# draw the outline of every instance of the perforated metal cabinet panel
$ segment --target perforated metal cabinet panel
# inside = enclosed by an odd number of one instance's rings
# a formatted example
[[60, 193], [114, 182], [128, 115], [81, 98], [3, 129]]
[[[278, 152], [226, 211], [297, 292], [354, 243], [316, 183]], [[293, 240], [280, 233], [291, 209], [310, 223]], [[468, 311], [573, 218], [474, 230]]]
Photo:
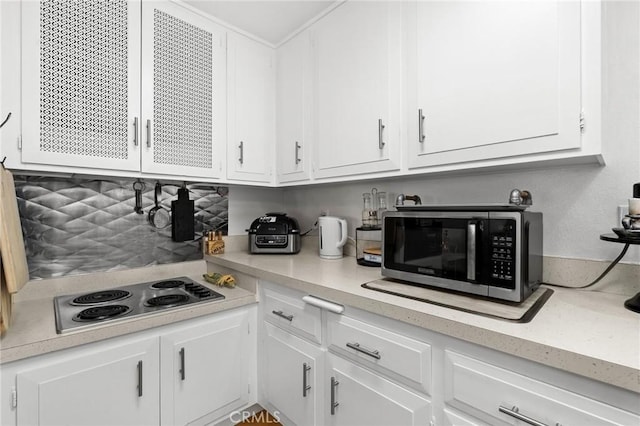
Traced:
[[[219, 173], [217, 148], [224, 123], [217, 118], [220, 106], [225, 100], [224, 92], [219, 89], [224, 82], [224, 61], [221, 31], [211, 22], [175, 3], [164, 2], [148, 3], [143, 4], [143, 105], [144, 135], [143, 170], [150, 171], [210, 177]], [[151, 120], [149, 129], [147, 129], [147, 120]]]
[[39, 2], [24, 2], [22, 7], [23, 25], [23, 160], [29, 162], [106, 168], [139, 169], [139, 156], [133, 146], [133, 116], [139, 109], [139, 36], [140, 3], [123, 0], [95, 0], [89, 1], [43, 0]]

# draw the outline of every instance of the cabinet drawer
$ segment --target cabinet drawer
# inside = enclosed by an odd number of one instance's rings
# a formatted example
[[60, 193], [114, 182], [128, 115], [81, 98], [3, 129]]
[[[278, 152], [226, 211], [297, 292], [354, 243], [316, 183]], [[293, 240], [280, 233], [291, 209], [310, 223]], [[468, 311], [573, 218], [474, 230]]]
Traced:
[[319, 308], [310, 305], [301, 300], [304, 294], [288, 290], [286, 294], [280, 291], [274, 291], [268, 288], [264, 288], [263, 291], [264, 298], [263, 302], [264, 306], [264, 319], [291, 332], [299, 335], [317, 343], [321, 343], [321, 312]]
[[631, 413], [559, 388], [472, 358], [447, 350], [445, 354], [445, 403], [490, 424], [524, 424], [530, 420], [549, 425], [624, 425], [639, 424], [640, 417]]
[[348, 316], [328, 313], [327, 328], [328, 347], [364, 364], [392, 377], [397, 378], [420, 391], [431, 394], [431, 346], [423, 342], [409, 338], [393, 331], [363, 322]]

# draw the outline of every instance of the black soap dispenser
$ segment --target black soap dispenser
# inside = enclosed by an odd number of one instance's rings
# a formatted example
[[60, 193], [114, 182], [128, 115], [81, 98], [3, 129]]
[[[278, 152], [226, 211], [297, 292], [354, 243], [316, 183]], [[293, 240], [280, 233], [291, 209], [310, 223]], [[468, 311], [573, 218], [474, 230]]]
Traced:
[[178, 242], [186, 241], [194, 239], [194, 201], [189, 199], [188, 189], [184, 186], [178, 190], [178, 199], [171, 202], [172, 222], [171, 232], [173, 241]]

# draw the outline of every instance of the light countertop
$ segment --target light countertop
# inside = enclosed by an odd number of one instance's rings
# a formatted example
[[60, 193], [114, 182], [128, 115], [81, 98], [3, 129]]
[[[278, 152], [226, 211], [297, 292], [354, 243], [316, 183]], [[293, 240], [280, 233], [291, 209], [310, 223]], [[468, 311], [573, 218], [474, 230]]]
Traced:
[[[243, 276], [236, 277], [239, 285], [234, 288], [214, 287], [202, 280], [202, 274], [206, 272], [206, 265], [204, 261], [195, 261], [112, 272], [71, 276], [58, 279], [31, 281], [16, 295], [10, 327], [0, 339], [0, 363], [5, 363], [76, 346], [153, 328], [238, 307], [256, 303], [255, 282], [252, 278]], [[189, 305], [142, 317], [107, 322], [90, 328], [61, 334], [56, 333], [55, 319], [53, 299], [56, 295], [80, 293], [175, 277], [185, 276], [224, 295], [226, 299]]]
[[[381, 278], [380, 268], [370, 268], [357, 265], [353, 256], [331, 261], [320, 259], [313, 244], [305, 244], [298, 255], [249, 255], [245, 249], [228, 250], [225, 254], [205, 257], [206, 261], [200, 261], [30, 282], [16, 295], [11, 327], [0, 339], [0, 364], [164, 325], [258, 302], [255, 291], [259, 279], [273, 282], [338, 303], [378, 314], [426, 329], [487, 347], [629, 390], [640, 393], [640, 315], [624, 309], [623, 301], [630, 296], [611, 293], [554, 288], [554, 293], [529, 323], [518, 323], [495, 319], [366, 289], [361, 285]], [[226, 300], [188, 306], [141, 318], [108, 323], [94, 328], [56, 335], [52, 300], [55, 295], [77, 293], [184, 275], [207, 286], [200, 277], [207, 269], [226, 268], [234, 271], [239, 285], [233, 289], [215, 288], [226, 296]]]
[[210, 264], [209, 269], [213, 271], [217, 265], [289, 287], [328, 300], [378, 314], [433, 331], [474, 343], [640, 393], [640, 315], [624, 308], [623, 303], [630, 296], [574, 289], [553, 288], [554, 293], [529, 323], [519, 323], [491, 318], [362, 288], [362, 284], [381, 278], [380, 269], [357, 265], [354, 256], [335, 260], [320, 259], [316, 248], [307, 243], [298, 255], [251, 255], [246, 250], [228, 251], [224, 254], [204, 257]]

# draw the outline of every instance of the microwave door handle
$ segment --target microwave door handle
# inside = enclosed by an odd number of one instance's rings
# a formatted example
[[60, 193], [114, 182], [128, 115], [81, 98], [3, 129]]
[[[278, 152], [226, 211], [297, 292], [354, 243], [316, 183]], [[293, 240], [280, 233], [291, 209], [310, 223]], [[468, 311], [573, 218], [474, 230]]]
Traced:
[[477, 239], [476, 236], [477, 226], [477, 222], [473, 221], [469, 221], [467, 224], [467, 280], [472, 281], [476, 281], [476, 257], [477, 253], [476, 244]]

